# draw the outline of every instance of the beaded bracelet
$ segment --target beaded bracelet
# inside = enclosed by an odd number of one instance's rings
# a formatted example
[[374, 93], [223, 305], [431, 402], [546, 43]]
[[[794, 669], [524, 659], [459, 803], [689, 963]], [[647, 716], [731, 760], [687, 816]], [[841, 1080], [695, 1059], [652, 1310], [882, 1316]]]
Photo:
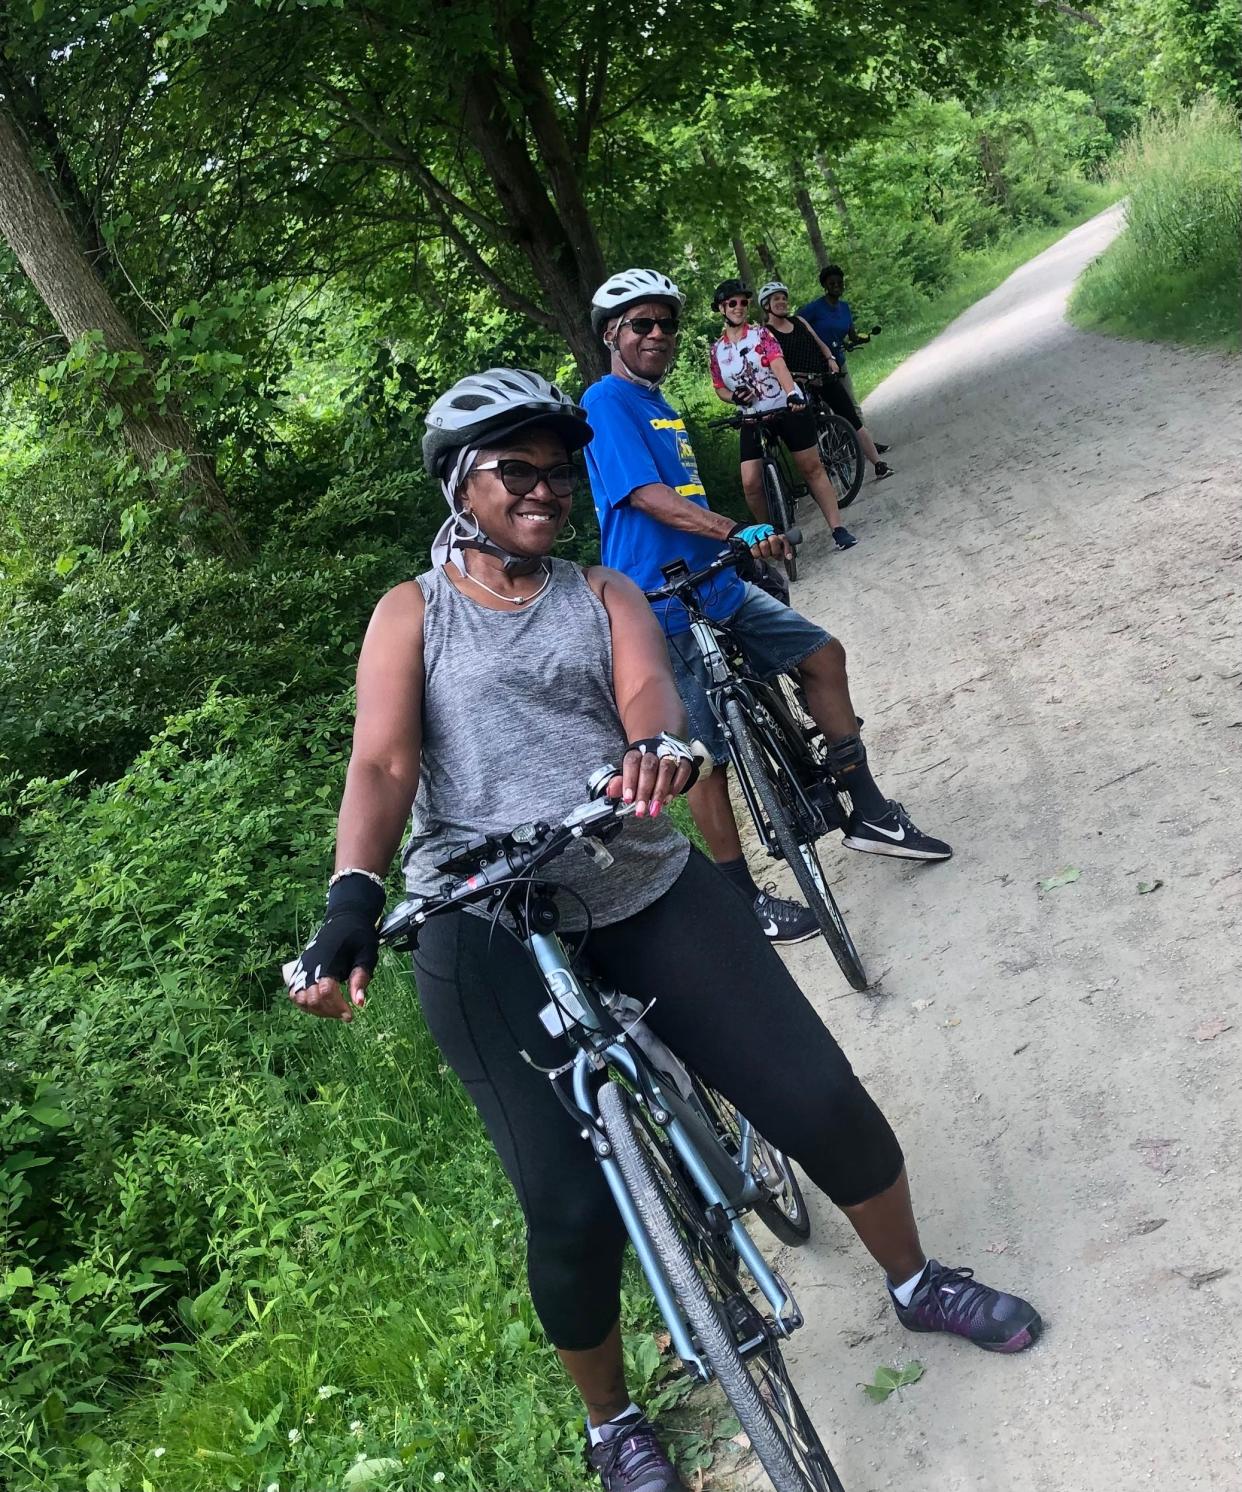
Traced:
[[382, 890], [386, 889], [383, 877], [367, 869], [352, 867], [346, 867], [334, 873], [330, 878], [328, 884], [329, 891], [338, 882], [348, 875], [362, 875], [371, 881]]

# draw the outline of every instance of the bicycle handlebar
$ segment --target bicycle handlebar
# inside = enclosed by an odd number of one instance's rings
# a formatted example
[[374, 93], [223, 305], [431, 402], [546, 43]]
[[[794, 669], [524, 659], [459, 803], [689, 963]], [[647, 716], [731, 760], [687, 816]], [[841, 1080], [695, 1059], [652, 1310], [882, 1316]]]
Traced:
[[[674, 599], [687, 590], [693, 591], [725, 570], [741, 568], [754, 563], [754, 557], [750, 548], [734, 538], [713, 562], [700, 571], [668, 578], [664, 586], [644, 593], [650, 603]], [[803, 542], [801, 528], [794, 527], [777, 536], [783, 538], [795, 549]], [[666, 576], [677, 566], [671, 565], [663, 568]]]
[[714, 429], [727, 428], [739, 429], [748, 424], [762, 424], [776, 421], [788, 411], [788, 405], [775, 410], [752, 412], [739, 411], [732, 415], [720, 417], [709, 421], [709, 427]]
[[[523, 878], [559, 857], [576, 841], [609, 839], [620, 830], [622, 821], [636, 811], [638, 804], [605, 797], [607, 786], [620, 772], [612, 763], [597, 769], [586, 781], [590, 800], [572, 810], [558, 825], [536, 822], [518, 825], [506, 833], [481, 836], [458, 849], [436, 868], [448, 874], [470, 872], [435, 896], [407, 899], [392, 910], [379, 927], [380, 942], [391, 943], [410, 934], [416, 942], [418, 928], [433, 915], [486, 898], [501, 884]], [[691, 743], [699, 767], [699, 781], [710, 774], [713, 766], [710, 754], [699, 742]]]
[[[401, 903], [380, 923], [380, 942], [390, 943], [418, 929], [430, 916], [486, 898], [499, 884], [528, 876], [532, 871], [560, 856], [575, 840], [611, 838], [609, 831], [636, 810], [637, 804], [596, 796], [569, 813], [559, 824], [533, 823], [518, 825], [507, 833], [484, 836], [461, 848], [453, 858], [436, 868], [444, 870], [473, 868], [471, 873], [435, 896], [411, 898]], [[617, 772], [610, 766], [591, 775], [590, 784], [599, 783], [599, 794]]]

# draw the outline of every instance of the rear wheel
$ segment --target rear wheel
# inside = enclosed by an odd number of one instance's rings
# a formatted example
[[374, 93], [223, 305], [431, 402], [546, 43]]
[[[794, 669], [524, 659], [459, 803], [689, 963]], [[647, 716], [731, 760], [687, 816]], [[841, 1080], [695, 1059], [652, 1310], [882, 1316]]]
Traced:
[[[769, 520], [780, 534], [793, 527], [793, 510], [791, 501], [783, 480], [774, 462], [766, 459], [763, 464], [763, 481], [769, 516]], [[797, 579], [796, 559], [792, 553], [783, 562], [788, 577], [791, 582]]]
[[707, 1222], [700, 1203], [683, 1182], [681, 1165], [663, 1131], [651, 1123], [626, 1089], [610, 1081], [598, 1091], [599, 1112], [616, 1162], [697, 1344], [733, 1408], [776, 1492], [845, 1492], [790, 1378], [781, 1354], [781, 1329], [738, 1279], [736, 1256]]
[[725, 701], [725, 715], [740, 762], [748, 775], [772, 832], [780, 857], [786, 860], [841, 970], [851, 987], [860, 992], [866, 990], [869, 983], [854, 942], [823, 874], [814, 842], [795, 832], [796, 819], [784, 766], [761, 747], [762, 733], [750, 722], [736, 698]]
[[[788, 1245], [799, 1246], [809, 1240], [811, 1229], [810, 1218], [800, 1186], [788, 1157], [751, 1129], [752, 1155], [750, 1174], [764, 1192], [763, 1198], [753, 1206], [753, 1211], [777, 1238]], [[742, 1147], [742, 1117], [730, 1102], [694, 1077], [693, 1082], [696, 1094], [726, 1151], [737, 1161]]]
[[846, 419], [830, 412], [820, 414], [818, 440], [819, 454], [836, 492], [838, 507], [844, 509], [853, 502], [861, 486], [865, 470], [865, 464], [857, 434]]

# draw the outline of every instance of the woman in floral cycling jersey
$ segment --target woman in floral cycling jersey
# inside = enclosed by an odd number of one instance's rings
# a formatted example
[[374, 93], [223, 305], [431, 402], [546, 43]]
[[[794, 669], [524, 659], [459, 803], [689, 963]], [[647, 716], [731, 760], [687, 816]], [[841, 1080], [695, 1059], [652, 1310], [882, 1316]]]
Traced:
[[[788, 370], [779, 344], [768, 329], [749, 323], [750, 290], [741, 280], [727, 280], [715, 289], [712, 306], [724, 316], [723, 332], [711, 349], [711, 377], [718, 398], [752, 413], [772, 413], [776, 429], [830, 527], [837, 549], [849, 549], [858, 540], [843, 526], [835, 492], [819, 456], [816, 424], [805, 397]], [[759, 521], [769, 520], [763, 487], [760, 433], [755, 425], [744, 425], [741, 431], [741, 477], [748, 506]]]

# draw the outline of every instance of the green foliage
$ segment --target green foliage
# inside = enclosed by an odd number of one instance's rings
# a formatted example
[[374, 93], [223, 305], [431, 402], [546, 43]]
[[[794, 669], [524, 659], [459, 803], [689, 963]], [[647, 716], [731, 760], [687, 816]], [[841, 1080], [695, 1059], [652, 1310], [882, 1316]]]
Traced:
[[912, 1361], [899, 1368], [892, 1368], [882, 1365], [877, 1368], [873, 1382], [861, 1385], [869, 1399], [874, 1403], [884, 1403], [895, 1391], [900, 1395], [900, 1389], [918, 1382], [924, 1376], [925, 1368], [919, 1361]]
[[1153, 117], [1142, 126], [1120, 154], [1115, 168], [1118, 181], [1128, 189], [1127, 222], [1122, 235], [1080, 281], [1071, 300], [1071, 314], [1081, 325], [1145, 339], [1189, 342], [1237, 350], [1239, 331], [1239, 237], [1242, 232], [1242, 161], [1236, 112], [1214, 99], [1204, 99], [1192, 108], [1170, 117]]

